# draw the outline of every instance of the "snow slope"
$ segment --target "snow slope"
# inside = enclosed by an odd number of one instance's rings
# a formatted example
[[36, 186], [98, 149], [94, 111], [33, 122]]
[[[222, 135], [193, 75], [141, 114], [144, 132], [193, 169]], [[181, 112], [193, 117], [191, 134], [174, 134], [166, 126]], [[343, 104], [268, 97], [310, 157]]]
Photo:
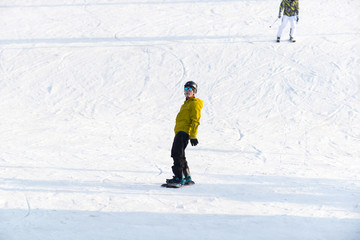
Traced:
[[[280, 44], [274, 42], [279, 22], [268, 28], [276, 19], [280, 1], [271, 0], [87, 0], [32, 0], [2, 0], [0, 4], [0, 168], [0, 240], [50, 240], [197, 239], [356, 240], [360, 239], [360, 36], [360, 2], [355, 0], [312, 1], [300, 0], [300, 20], [297, 26], [297, 44], [289, 43], [286, 30]], [[164, 189], [159, 185], [172, 176], [170, 152], [175, 117], [184, 99], [182, 85], [189, 80], [197, 81], [199, 88], [198, 97], [205, 101], [198, 136], [200, 145], [187, 148], [187, 156], [196, 186], [180, 189]]]

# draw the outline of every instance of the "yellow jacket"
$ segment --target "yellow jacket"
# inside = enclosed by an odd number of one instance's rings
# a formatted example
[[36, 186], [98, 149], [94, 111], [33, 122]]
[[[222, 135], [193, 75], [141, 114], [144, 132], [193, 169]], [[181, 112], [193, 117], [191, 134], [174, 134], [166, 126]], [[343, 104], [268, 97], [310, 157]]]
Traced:
[[284, 11], [284, 15], [289, 16], [297, 16], [299, 13], [299, 1], [297, 0], [282, 0], [281, 4], [280, 5], [279, 13], [282, 13], [283, 9]]
[[176, 134], [181, 131], [185, 132], [190, 135], [190, 139], [196, 139], [197, 131], [200, 124], [201, 110], [203, 106], [203, 100], [196, 98], [188, 98], [181, 107], [179, 112], [176, 118], [176, 124], [174, 129], [175, 133]]

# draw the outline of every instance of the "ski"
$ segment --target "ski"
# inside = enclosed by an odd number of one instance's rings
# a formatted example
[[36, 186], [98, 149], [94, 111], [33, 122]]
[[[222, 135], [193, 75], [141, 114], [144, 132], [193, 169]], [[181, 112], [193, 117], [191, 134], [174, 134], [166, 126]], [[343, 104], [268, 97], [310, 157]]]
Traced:
[[[296, 41], [295, 39], [291, 38], [288, 40], [293, 43], [297, 42]], [[280, 43], [280, 39], [276, 39], [276, 42], [279, 43]]]

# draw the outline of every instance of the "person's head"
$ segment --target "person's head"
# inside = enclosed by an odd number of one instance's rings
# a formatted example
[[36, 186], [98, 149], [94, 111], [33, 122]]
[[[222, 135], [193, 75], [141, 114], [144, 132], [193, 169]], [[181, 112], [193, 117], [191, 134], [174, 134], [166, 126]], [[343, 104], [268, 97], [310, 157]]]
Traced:
[[195, 97], [195, 93], [197, 93], [197, 85], [196, 83], [192, 81], [189, 81], [185, 83], [184, 88], [184, 94], [186, 98], [188, 98]]

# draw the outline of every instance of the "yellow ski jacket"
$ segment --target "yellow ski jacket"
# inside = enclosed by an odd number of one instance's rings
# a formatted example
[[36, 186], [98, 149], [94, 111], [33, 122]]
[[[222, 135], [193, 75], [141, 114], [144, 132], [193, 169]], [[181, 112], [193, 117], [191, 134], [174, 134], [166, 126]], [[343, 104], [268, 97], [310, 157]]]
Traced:
[[196, 139], [197, 131], [200, 124], [201, 112], [201, 110], [203, 106], [203, 100], [202, 100], [198, 98], [188, 98], [181, 107], [179, 112], [176, 118], [176, 124], [174, 129], [175, 133], [176, 134], [181, 131], [185, 132], [190, 135], [190, 139]]
[[280, 3], [279, 13], [282, 13], [284, 9], [284, 15], [289, 16], [295, 16], [299, 14], [299, 1], [297, 0], [282, 0], [281, 5]]

